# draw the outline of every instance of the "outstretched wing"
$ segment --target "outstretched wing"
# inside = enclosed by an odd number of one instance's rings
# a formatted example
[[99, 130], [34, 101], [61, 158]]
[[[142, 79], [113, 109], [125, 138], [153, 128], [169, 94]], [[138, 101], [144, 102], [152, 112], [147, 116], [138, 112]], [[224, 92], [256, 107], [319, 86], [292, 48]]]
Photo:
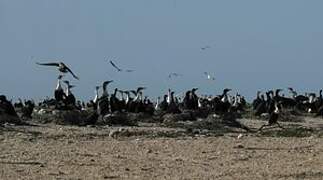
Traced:
[[54, 66], [58, 67], [59, 65], [59, 63], [42, 63], [36, 62], [37, 65], [48, 66]]
[[67, 67], [65, 68], [69, 71], [67, 72], [70, 72], [75, 79], [79, 80], [79, 77], [74, 74], [71, 70], [71, 69]]
[[114, 62], [110, 60], [111, 61], [109, 61], [111, 65], [119, 71], [123, 71], [118, 67], [116, 66]]
[[134, 72], [134, 70], [127, 70], [125, 71], [129, 73]]
[[172, 78], [173, 76], [176, 77], [182, 76], [182, 74], [174, 73], [170, 73], [172, 74], [169, 74], [168, 78]]

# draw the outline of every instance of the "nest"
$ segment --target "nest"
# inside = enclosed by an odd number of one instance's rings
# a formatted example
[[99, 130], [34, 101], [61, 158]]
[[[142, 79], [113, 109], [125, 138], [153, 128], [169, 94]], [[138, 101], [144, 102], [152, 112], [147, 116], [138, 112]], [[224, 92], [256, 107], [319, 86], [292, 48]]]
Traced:
[[47, 123], [52, 123], [62, 125], [88, 125], [90, 120], [89, 118], [90, 118], [92, 114], [91, 113], [86, 111], [68, 110], [69, 111], [61, 110], [53, 110], [51, 111], [49, 110], [44, 113], [38, 114], [40, 113], [33, 114], [34, 120], [40, 123], [46, 124]]
[[11, 124], [19, 125], [23, 125], [25, 123], [17, 116], [13, 116], [5, 114], [1, 114], [0, 117], [0, 125], [8, 123]]
[[278, 121], [287, 122], [305, 122], [304, 117], [300, 116], [300, 115], [297, 111], [291, 110], [284, 110], [286, 111], [282, 111], [280, 114], [280, 116]]
[[138, 121], [138, 117], [141, 117], [134, 114], [118, 113], [112, 113], [114, 114], [109, 114], [99, 118], [98, 123], [100, 125], [108, 125], [112, 126], [113, 125], [130, 126], [137, 126], [139, 119]]
[[195, 121], [196, 119], [192, 113], [188, 112], [184, 112], [180, 114], [167, 114], [162, 117], [163, 119], [163, 123], [168, 124], [170, 124], [181, 121]]

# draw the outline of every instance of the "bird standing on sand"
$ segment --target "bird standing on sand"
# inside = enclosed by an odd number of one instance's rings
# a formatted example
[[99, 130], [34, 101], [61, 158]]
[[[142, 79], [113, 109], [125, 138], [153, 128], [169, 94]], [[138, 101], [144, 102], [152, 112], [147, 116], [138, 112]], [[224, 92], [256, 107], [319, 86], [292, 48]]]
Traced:
[[53, 66], [58, 67], [58, 70], [62, 73], [71, 73], [74, 78], [78, 80], [79, 80], [79, 77], [78, 77], [73, 73], [69, 67], [62, 62], [56, 63], [42, 63], [36, 62], [37, 65], [48, 66]]

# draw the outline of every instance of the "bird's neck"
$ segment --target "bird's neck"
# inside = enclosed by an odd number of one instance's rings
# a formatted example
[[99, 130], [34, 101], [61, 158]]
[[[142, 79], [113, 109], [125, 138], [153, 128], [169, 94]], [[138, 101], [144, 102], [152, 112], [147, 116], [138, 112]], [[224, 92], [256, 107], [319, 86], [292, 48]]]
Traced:
[[223, 102], [228, 102], [228, 97], [225, 93], [221, 100]]
[[126, 103], [127, 105], [130, 99], [129, 94], [129, 93], [127, 93], [126, 96]]
[[140, 96], [139, 92], [136, 96], [134, 101], [139, 101], [140, 100]]
[[97, 102], [99, 95], [98, 89], [96, 89], [95, 92], [95, 97], [93, 101], [95, 104]]
[[201, 108], [202, 106], [201, 99], [199, 97], [198, 102], [198, 107]]
[[169, 104], [171, 100], [171, 91], [169, 89], [167, 99], [167, 103]]
[[159, 108], [160, 100], [161, 99], [157, 98], [156, 107], [155, 105], [155, 110], [158, 110]]
[[69, 96], [70, 94], [70, 87], [67, 87], [66, 92], [66, 96]]
[[274, 113], [278, 114], [280, 112], [278, 107], [276, 105], [275, 108]]
[[103, 90], [102, 96], [104, 97], [108, 96], [108, 92], [106, 87], [104, 87]]
[[238, 96], [235, 96], [233, 106], [237, 106], [238, 104]]
[[57, 82], [56, 90], [61, 90], [62, 88], [61, 84], [61, 80], [59, 78]]

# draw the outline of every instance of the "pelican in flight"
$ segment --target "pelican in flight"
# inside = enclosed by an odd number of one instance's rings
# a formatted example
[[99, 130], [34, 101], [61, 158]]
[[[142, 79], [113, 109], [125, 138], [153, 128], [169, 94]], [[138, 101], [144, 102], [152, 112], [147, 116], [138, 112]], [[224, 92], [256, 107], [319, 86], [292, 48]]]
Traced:
[[56, 63], [42, 63], [36, 62], [37, 65], [48, 66], [53, 66], [58, 67], [58, 70], [62, 73], [71, 73], [74, 78], [78, 80], [79, 80], [79, 77], [78, 77], [73, 73], [69, 67], [62, 62]]

